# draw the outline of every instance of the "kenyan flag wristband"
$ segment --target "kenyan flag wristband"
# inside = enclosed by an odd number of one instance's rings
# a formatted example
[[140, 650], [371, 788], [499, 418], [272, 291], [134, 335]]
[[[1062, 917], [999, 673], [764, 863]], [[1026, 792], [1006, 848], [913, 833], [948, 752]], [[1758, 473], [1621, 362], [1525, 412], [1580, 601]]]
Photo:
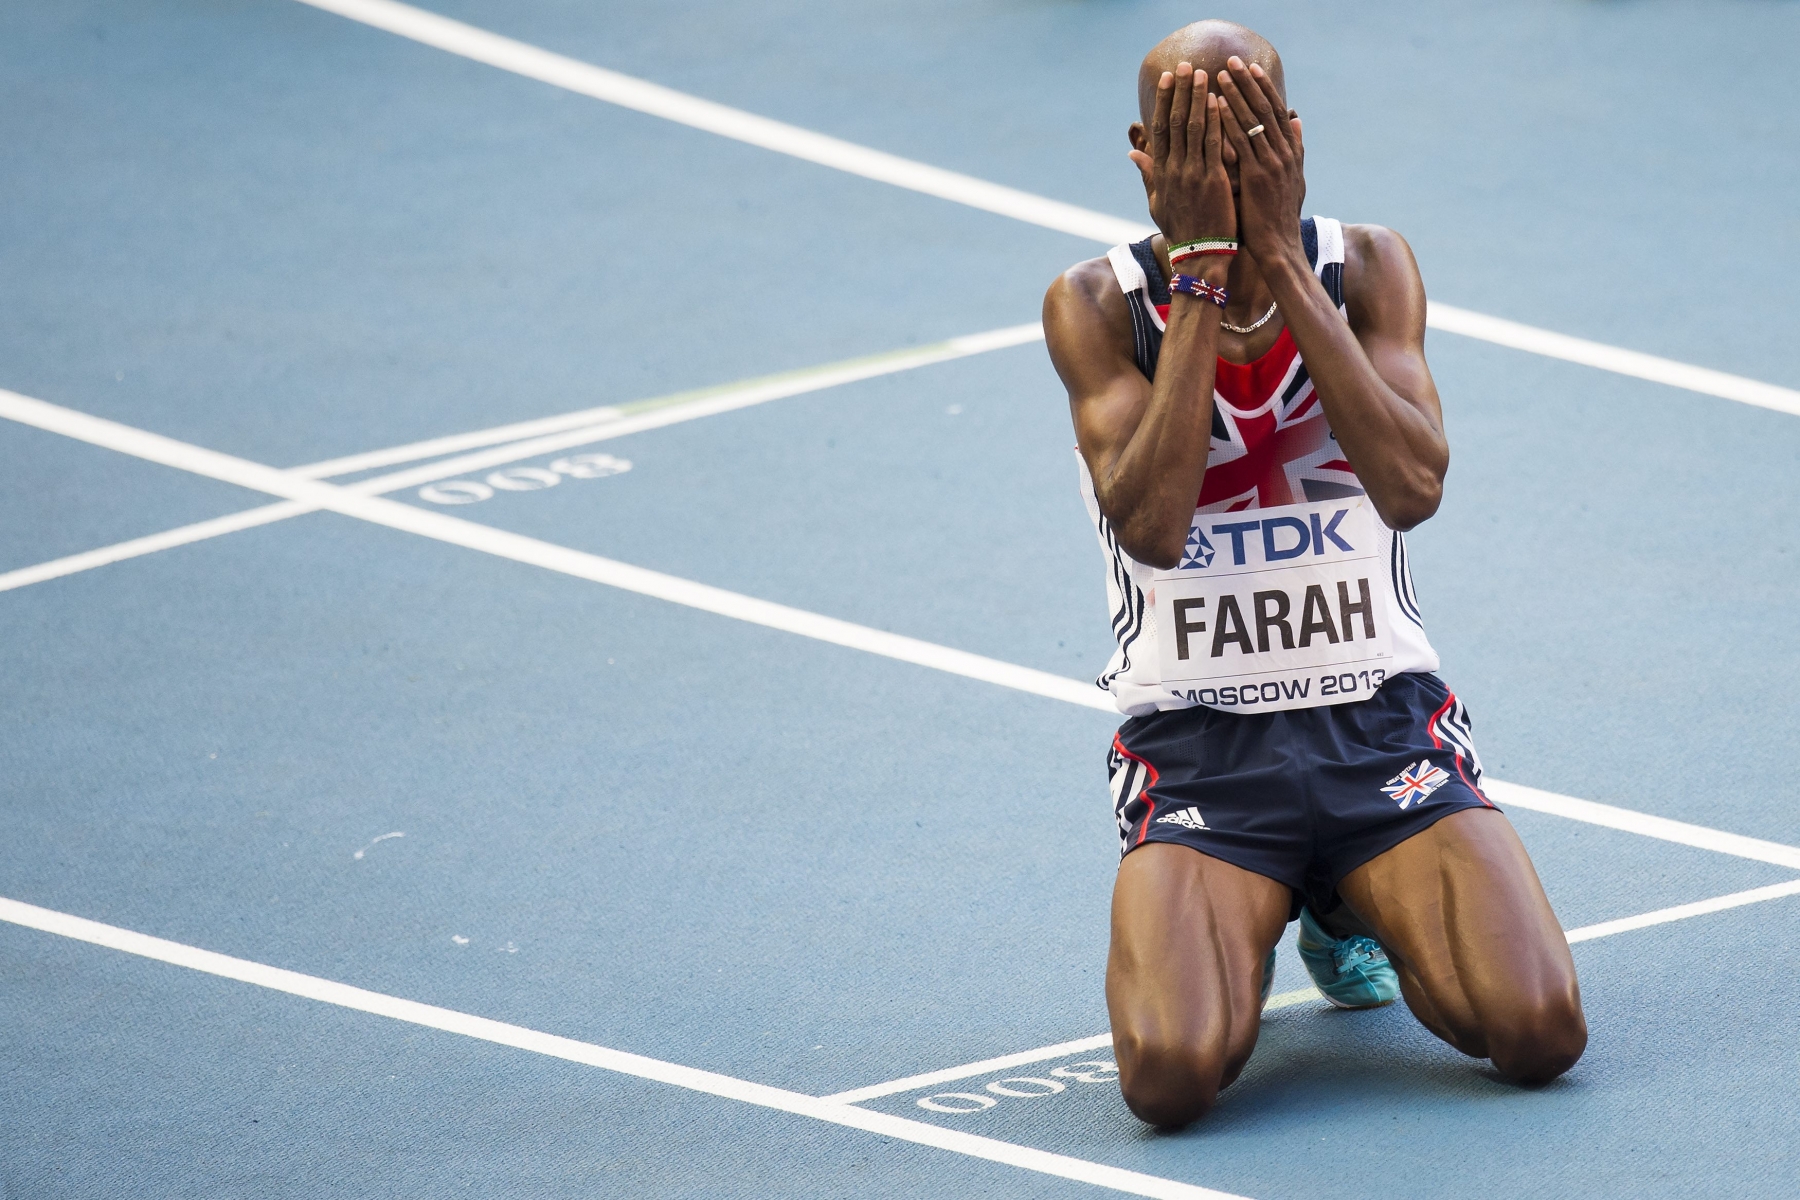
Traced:
[[1212, 255], [1232, 256], [1238, 252], [1239, 246], [1235, 239], [1216, 237], [1210, 237], [1179, 243], [1171, 246], [1169, 250], [1171, 264], [1190, 258]]

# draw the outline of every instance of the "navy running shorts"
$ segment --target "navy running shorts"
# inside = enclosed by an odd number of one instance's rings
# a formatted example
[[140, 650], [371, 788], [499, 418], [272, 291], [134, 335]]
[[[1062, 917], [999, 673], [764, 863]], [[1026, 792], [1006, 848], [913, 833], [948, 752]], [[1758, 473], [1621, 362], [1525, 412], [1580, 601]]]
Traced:
[[1494, 807], [1480, 791], [1480, 768], [1464, 706], [1435, 674], [1405, 673], [1392, 677], [1367, 701], [1267, 713], [1234, 713], [1200, 706], [1129, 718], [1115, 735], [1109, 756], [1112, 794], [1123, 856], [1149, 841], [1180, 844], [1283, 883], [1294, 890], [1294, 916], [1303, 901], [1319, 913], [1336, 907], [1335, 887], [1345, 875], [1456, 810]]

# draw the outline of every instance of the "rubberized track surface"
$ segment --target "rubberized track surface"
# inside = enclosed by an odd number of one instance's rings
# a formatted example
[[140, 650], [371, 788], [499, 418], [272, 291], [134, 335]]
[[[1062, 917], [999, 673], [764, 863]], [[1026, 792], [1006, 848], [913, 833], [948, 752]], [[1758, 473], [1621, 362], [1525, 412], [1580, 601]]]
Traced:
[[[1100, 564], [1075, 491], [1065, 402], [1031, 331], [660, 405], [640, 402], [1031, 323], [1047, 280], [1101, 243], [648, 115], [288, 0], [0, 8], [0, 254], [0, 588], [0, 1194], [7, 1196], [1081, 1195], [1411, 1196], [1790, 1195], [1800, 1187], [1792, 1082], [1800, 830], [1789, 763], [1800, 746], [1796, 415], [1440, 330], [1429, 341], [1456, 452], [1444, 510], [1411, 540], [1426, 617], [1494, 775], [1514, 816], [1576, 948], [1594, 1040], [1569, 1077], [1523, 1093], [1434, 1041], [1401, 1010], [1342, 1015], [1290, 995], [1216, 1115], [1181, 1135], [1152, 1134], [1122, 1108], [1103, 1043], [848, 1102], [812, 1099], [1101, 1034], [1105, 911], [1116, 853], [1102, 767], [1113, 716], [1068, 700], [1106, 657]], [[1393, 225], [1413, 242], [1435, 302], [1793, 389], [1796, 288], [1794, 9], [1761, 4], [1461, 8], [1276, 4], [1246, 16], [1282, 48], [1309, 144], [1309, 211]], [[1143, 199], [1122, 150], [1137, 56], [1194, 12], [1163, 4], [586, 5], [440, 4], [467, 25], [859, 145], [1136, 222]], [[426, 469], [536, 428], [324, 474], [286, 468], [596, 408], [587, 440]], [[40, 565], [285, 499], [286, 518], [96, 564]], [[1605, 923], [1770, 886], [1736, 907], [1619, 929]], [[1632, 813], [1760, 840], [1725, 844]], [[1306, 984], [1284, 949], [1276, 992]], [[357, 481], [417, 468], [400, 490]]]

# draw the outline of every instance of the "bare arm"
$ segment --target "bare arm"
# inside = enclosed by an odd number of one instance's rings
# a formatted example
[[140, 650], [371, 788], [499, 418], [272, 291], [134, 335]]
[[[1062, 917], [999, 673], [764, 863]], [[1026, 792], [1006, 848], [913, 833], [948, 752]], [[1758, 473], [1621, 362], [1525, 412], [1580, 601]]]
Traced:
[[[1094, 482], [1097, 501], [1123, 547], [1133, 558], [1154, 566], [1171, 567], [1178, 563], [1209, 456], [1213, 388], [1221, 309], [1207, 299], [1174, 295], [1154, 385], [1144, 377], [1113, 333], [1129, 316], [1106, 260], [1094, 260], [1072, 269], [1051, 286], [1044, 303], [1044, 325], [1051, 358], [1069, 393], [1077, 440]], [[1134, 152], [1150, 194], [1152, 214], [1173, 240], [1235, 235], [1235, 213], [1222, 158], [1222, 105], [1186, 64], [1163, 76], [1151, 130], [1151, 153]], [[1203, 258], [1193, 272], [1217, 287], [1226, 283], [1229, 258]]]
[[[1229, 105], [1224, 124], [1239, 165], [1245, 239], [1276, 300], [1310, 374], [1333, 432], [1380, 515], [1391, 528], [1408, 530], [1436, 513], [1449, 460], [1439, 399], [1424, 356], [1425, 294], [1411, 250], [1398, 235], [1376, 226], [1347, 226], [1345, 276], [1350, 325], [1344, 323], [1309, 265], [1300, 242], [1297, 217], [1304, 188], [1299, 120], [1275, 117], [1279, 97], [1266, 75], [1234, 58], [1218, 80]], [[1264, 131], [1252, 140], [1244, 131], [1260, 123]]]

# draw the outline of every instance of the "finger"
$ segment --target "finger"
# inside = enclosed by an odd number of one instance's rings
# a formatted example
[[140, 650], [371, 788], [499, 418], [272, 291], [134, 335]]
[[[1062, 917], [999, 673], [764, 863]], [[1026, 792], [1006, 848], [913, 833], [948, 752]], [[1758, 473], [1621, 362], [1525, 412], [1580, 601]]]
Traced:
[[1194, 73], [1191, 65], [1184, 62], [1178, 64], [1175, 71], [1175, 80], [1172, 105], [1169, 120], [1169, 160], [1172, 165], [1178, 165], [1185, 161], [1187, 150], [1186, 128], [1189, 120], [1194, 79]]
[[1212, 98], [1205, 73], [1196, 71], [1193, 78], [1193, 92], [1187, 129], [1188, 154], [1195, 161], [1204, 162], [1206, 133], [1209, 117], [1209, 108]]
[[[1241, 133], [1245, 132], [1259, 124], [1242, 91], [1229, 72], [1219, 72], [1219, 85], [1222, 98], [1226, 101], [1229, 113], [1235, 122], [1236, 129]], [[1255, 139], [1239, 140], [1238, 136], [1232, 136], [1232, 143], [1237, 149], [1241, 158], [1255, 161], [1255, 150], [1247, 144]], [[1232, 127], [1227, 126], [1228, 137], [1232, 135]]]
[[1253, 64], [1247, 69], [1252, 81], [1247, 96], [1258, 116], [1267, 126], [1267, 133], [1284, 147], [1289, 146], [1288, 123], [1283, 116], [1288, 110], [1277, 94], [1272, 78], [1258, 64]]
[[[1224, 103], [1217, 95], [1209, 95], [1207, 99], [1208, 116], [1205, 135], [1205, 167], [1208, 176], [1216, 180], [1226, 177], [1224, 158], [1228, 148], [1224, 145], [1223, 124]], [[1220, 231], [1235, 236], [1238, 226], [1235, 202], [1231, 196], [1227, 177], [1223, 194], [1223, 202], [1230, 215], [1229, 227]]]
[[1274, 128], [1276, 122], [1260, 85], [1242, 59], [1233, 56], [1228, 62], [1228, 77], [1237, 96], [1245, 106], [1238, 114], [1248, 135], [1250, 130], [1260, 126], [1262, 130], [1251, 139], [1258, 142], [1257, 151], [1262, 158], [1271, 159], [1280, 155], [1286, 148], [1279, 131]]
[[1226, 149], [1235, 153], [1235, 158], [1238, 163], [1254, 161], [1254, 152], [1244, 131], [1245, 127], [1238, 118], [1234, 109], [1230, 103], [1221, 97], [1219, 108], [1222, 132], [1224, 136]]
[[1206, 168], [1209, 173], [1223, 169], [1223, 136], [1221, 110], [1223, 103], [1217, 95], [1209, 93], [1207, 97], [1207, 118], [1204, 137], [1205, 141]]
[[1153, 162], [1163, 161], [1167, 157], [1168, 147], [1169, 117], [1174, 88], [1174, 75], [1166, 70], [1160, 77], [1150, 132], [1150, 152]]
[[1296, 216], [1302, 215], [1304, 211], [1306, 192], [1304, 169], [1304, 148], [1301, 136], [1301, 120], [1289, 110], [1291, 127], [1293, 131], [1295, 162], [1299, 170], [1300, 191], [1296, 205]]

